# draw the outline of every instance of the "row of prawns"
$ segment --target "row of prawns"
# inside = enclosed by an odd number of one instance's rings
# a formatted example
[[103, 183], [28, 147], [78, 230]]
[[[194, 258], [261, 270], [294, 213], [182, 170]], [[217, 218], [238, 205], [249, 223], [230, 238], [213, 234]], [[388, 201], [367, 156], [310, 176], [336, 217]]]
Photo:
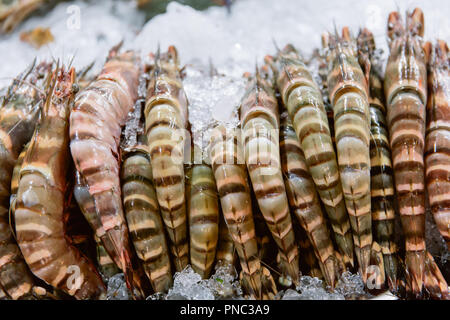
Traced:
[[[322, 39], [324, 47], [320, 73], [326, 75], [322, 88], [327, 88], [328, 100], [324, 103], [320, 86], [316, 83], [303, 58], [291, 44], [265, 59], [266, 65], [251, 75], [247, 74], [248, 85], [240, 107], [241, 136], [218, 127], [212, 137], [211, 158], [227, 224], [235, 227], [237, 218], [229, 219], [229, 201], [223, 201], [231, 194], [240, 194], [240, 204], [230, 208], [234, 216], [238, 213], [251, 224], [245, 228], [252, 230], [248, 179], [239, 164], [246, 164], [258, 206], [278, 248], [277, 265], [281, 274], [279, 279], [282, 284], [299, 283], [299, 254], [294, 229], [295, 224], [290, 215], [291, 209], [312, 246], [322, 276], [330, 286], [334, 287], [342, 271], [357, 266], [368, 289], [380, 289], [386, 282], [391, 291], [398, 292], [400, 285], [417, 298], [425, 292], [433, 298], [449, 298], [447, 283], [425, 246], [425, 173], [432, 211], [439, 229], [448, 243], [448, 158], [446, 152], [448, 129], [445, 122], [448, 117], [448, 49], [442, 41], [437, 46], [423, 45], [423, 13], [417, 8], [407, 17], [405, 28], [396, 12], [389, 16], [388, 29], [391, 51], [384, 82], [377, 67], [378, 59], [372, 34], [365, 28], [355, 40], [346, 26], [340, 35], [325, 34]], [[400, 258], [395, 240], [395, 196], [397, 200], [405, 238], [405, 274], [401, 275]], [[244, 250], [240, 255], [243, 271], [249, 258]], [[332, 228], [330, 234], [320, 199]], [[223, 174], [225, 168], [234, 169], [236, 173]], [[428, 123], [425, 116], [428, 91]], [[332, 113], [333, 127], [328, 123]], [[425, 124], [429, 127], [425, 140]], [[238, 249], [240, 239], [234, 239]], [[427, 90], [427, 62], [429, 89]], [[424, 149], [427, 163], [425, 172]]]
[[[80, 79], [77, 84], [75, 70], [52, 64], [35, 65], [14, 81], [3, 97], [0, 122], [1, 152], [0, 289], [1, 295], [13, 299], [56, 298], [67, 295], [80, 299], [103, 299], [107, 291], [99, 270], [107, 277], [121, 269], [134, 299], [145, 298], [151, 292], [166, 292], [172, 285], [173, 268], [181, 272], [189, 263], [206, 279], [211, 273], [215, 258], [233, 264], [235, 248], [241, 258], [244, 282], [248, 283], [250, 295], [262, 297], [262, 283], [271, 288], [272, 297], [277, 292], [268, 269], [261, 269], [258, 258], [258, 249], [254, 234], [253, 219], [243, 222], [241, 216], [228, 216], [235, 205], [243, 206], [224, 196], [220, 198], [228, 226], [232, 232], [230, 238], [219, 212], [216, 182], [212, 167], [205, 164], [188, 166], [185, 180], [184, 155], [185, 130], [188, 125], [188, 103], [183, 88], [176, 49], [172, 47], [164, 54], [151, 55], [152, 62], [144, 68], [134, 52], [119, 53], [119, 45], [111, 50], [101, 73], [94, 80]], [[97, 244], [98, 256], [97, 267], [88, 252], [81, 250], [69, 233], [69, 221], [76, 213], [73, 207], [73, 198], [78, 203], [80, 211], [92, 230]], [[125, 139], [120, 145], [123, 126]], [[234, 218], [237, 230], [230, 226]]]
[[[407, 292], [419, 298], [426, 291], [431, 297], [449, 299], [448, 286], [432, 257], [426, 250], [425, 235], [426, 185], [432, 212], [439, 230], [448, 244], [450, 220], [448, 203], [450, 182], [448, 144], [449, 140], [449, 55], [447, 45], [439, 40], [436, 46], [423, 43], [424, 18], [420, 8], [407, 14], [405, 26], [397, 12], [390, 13], [388, 21], [390, 54], [383, 83], [378, 66], [378, 59], [372, 34], [365, 28], [355, 40], [345, 26], [340, 34], [323, 34], [323, 54], [318, 56], [321, 87], [314, 81], [305, 61], [293, 46], [288, 45], [275, 56], [267, 56], [265, 60], [272, 70], [274, 87], [279, 92], [283, 113], [284, 124], [280, 135], [282, 166], [291, 207], [308, 235], [325, 279], [332, 286], [335, 280], [336, 266], [333, 260], [340, 260], [347, 268], [357, 264], [363, 279], [369, 289], [378, 288], [386, 281], [391, 291], [398, 292], [400, 282], [400, 259], [394, 237], [395, 210], [397, 202], [405, 238], [405, 283]], [[254, 90], [257, 101], [254, 108], [258, 114], [256, 122], [271, 121], [274, 128], [278, 123], [269, 117], [261, 110], [271, 108], [267, 98], [258, 97], [262, 91], [274, 98], [273, 92], [260, 86]], [[317, 198], [316, 189], [323, 204], [332, 228], [331, 239]], [[328, 96], [327, 100], [322, 99], [321, 88]], [[260, 134], [266, 139], [270, 139], [263, 129]], [[333, 251], [333, 238], [339, 251]], [[258, 146], [262, 150], [271, 149], [266, 146]], [[275, 157], [270, 163], [278, 161]]]
[[[449, 89], [449, 55], [445, 43], [423, 45], [423, 14], [418, 8], [408, 15], [404, 26], [398, 13], [390, 13], [388, 25], [391, 52], [383, 81], [377, 66], [378, 59], [373, 36], [365, 28], [355, 40], [346, 27], [341, 34], [323, 35], [323, 54], [319, 55], [321, 83], [317, 83], [302, 56], [291, 44], [264, 59], [266, 65], [247, 75], [247, 88], [240, 107], [240, 128], [219, 124], [212, 130], [207, 161], [184, 161], [192, 155], [185, 154], [189, 139], [188, 102], [183, 86], [177, 51], [173, 46], [164, 53], [158, 52], [144, 65], [133, 51], [119, 52], [120, 46], [113, 48], [100, 74], [95, 79], [85, 80], [83, 72], [77, 85], [75, 69], [44, 63], [32, 67], [13, 82], [3, 96], [0, 117], [0, 294], [12, 299], [56, 298], [64, 293], [79, 299], [103, 299], [107, 293], [102, 277], [121, 271], [134, 298], [143, 299], [151, 292], [167, 292], [172, 285], [174, 271], [182, 271], [188, 264], [204, 278], [209, 278], [217, 259], [233, 264], [236, 250], [241, 270], [240, 279], [246, 294], [257, 299], [273, 299], [277, 294], [274, 274], [283, 288], [299, 284], [302, 266], [307, 265], [310, 273], [322, 277], [331, 289], [335, 287], [342, 272], [358, 268], [368, 289], [381, 289], [386, 282], [391, 291], [397, 292], [404, 282], [407, 290], [418, 297], [426, 290], [433, 298], [449, 298], [447, 283], [425, 247], [425, 185], [428, 190], [430, 206], [439, 229], [449, 244]], [[73, 198], [77, 203], [95, 238], [99, 259], [97, 263], [71, 238], [69, 220], [76, 216]], [[398, 253], [394, 229], [396, 209], [400, 212], [406, 242], [405, 275], [401, 274], [402, 259]], [[276, 254], [275, 263], [269, 262], [272, 250]]]

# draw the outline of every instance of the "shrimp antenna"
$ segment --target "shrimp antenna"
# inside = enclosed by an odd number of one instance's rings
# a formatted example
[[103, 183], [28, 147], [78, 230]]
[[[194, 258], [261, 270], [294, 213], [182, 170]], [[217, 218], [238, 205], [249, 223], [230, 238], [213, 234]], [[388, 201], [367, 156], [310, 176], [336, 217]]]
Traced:
[[[34, 87], [33, 84], [32, 84], [25, 80], [31, 73], [35, 68], [37, 59], [35, 57], [34, 59], [30, 66], [17, 77], [12, 78], [13, 80], [11, 84], [7, 89], [7, 90], [3, 100], [2, 98], [2, 106], [3, 106], [10, 101], [9, 100], [13, 94], [13, 91], [17, 89], [17, 87], [21, 84], [25, 84], [29, 83], [30, 87]], [[36, 88], [38, 91], [40, 90]]]
[[335, 36], [338, 40], [339, 36], [338, 34], [336, 20], [333, 18], [333, 27]]
[[72, 66], [73, 62], [75, 58], [75, 52], [70, 59], [67, 67], [67, 70], [70, 70]]
[[37, 58], [35, 57], [33, 61], [29, 67], [23, 72], [18, 76], [20, 77], [14, 78], [14, 79], [12, 83], [8, 88], [7, 92], [5, 96], [7, 98], [4, 100], [8, 100], [10, 97], [12, 93], [13, 88], [18, 86], [20, 84], [18, 83], [23, 83], [28, 76], [29, 76], [36, 66]]
[[70, 60], [69, 61], [68, 68], [66, 69], [70, 70], [72, 66], [74, 60], [78, 52], [78, 47], [73, 54]]
[[56, 65], [55, 70], [52, 74], [50, 82], [47, 88], [48, 92], [47, 95], [46, 100], [43, 107], [43, 115], [45, 116], [49, 110], [49, 106], [53, 97], [54, 89], [57, 83], [58, 75], [60, 66], [59, 63], [59, 58], [56, 62]]
[[282, 52], [281, 51], [278, 45], [277, 44], [276, 40], [274, 39], [276, 38], [272, 38], [272, 41], [274, 45], [277, 52], [278, 53]]
[[216, 70], [211, 57], [210, 56], [208, 60], [209, 68], [209, 73], [210, 77], [214, 77], [213, 76], [218, 74], [217, 70]]
[[158, 41], [157, 51], [155, 57], [155, 73], [158, 74], [160, 73], [161, 69], [160, 59], [161, 57], [160, 44]]
[[51, 48], [50, 49], [50, 45], [48, 48], [50, 52], [52, 63], [55, 63], [55, 65], [57, 61], [53, 52]]
[[119, 43], [111, 48], [108, 54], [107, 61], [111, 59], [112, 58], [117, 55], [118, 51], [120, 50], [124, 43], [124, 42], [123, 38]]
[[260, 77], [259, 67], [257, 62], [257, 58], [255, 58], [255, 75], [257, 82]]
[[82, 77], [86, 76], [86, 75], [92, 68], [95, 64], [95, 61], [92, 61], [92, 62], [80, 70], [78, 75], [77, 76], [78, 78], [82, 78]]

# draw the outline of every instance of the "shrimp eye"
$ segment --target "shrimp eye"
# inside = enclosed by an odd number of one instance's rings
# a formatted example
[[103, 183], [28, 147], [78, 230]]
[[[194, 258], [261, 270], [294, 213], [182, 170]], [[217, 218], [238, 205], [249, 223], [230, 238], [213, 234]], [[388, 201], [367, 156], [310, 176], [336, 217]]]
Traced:
[[76, 94], [79, 90], [80, 89], [78, 84], [74, 84], [76, 83], [72, 84], [72, 93]]

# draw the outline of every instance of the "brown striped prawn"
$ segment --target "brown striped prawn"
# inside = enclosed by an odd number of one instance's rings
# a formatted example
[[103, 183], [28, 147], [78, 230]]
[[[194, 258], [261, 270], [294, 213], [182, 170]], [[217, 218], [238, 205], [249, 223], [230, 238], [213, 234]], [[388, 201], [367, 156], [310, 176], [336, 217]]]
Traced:
[[54, 287], [62, 290], [78, 299], [97, 299], [103, 297], [106, 289], [100, 276], [91, 262], [74, 247], [66, 236], [67, 209], [70, 202], [66, 199], [69, 184], [67, 178], [70, 155], [69, 150], [69, 115], [73, 102], [75, 91], [74, 80], [75, 74], [74, 69], [66, 71], [57, 67], [54, 73], [43, 109], [42, 118], [37, 127], [25, 155], [21, 169], [14, 215], [18, 243], [26, 261], [32, 272], [38, 277]]

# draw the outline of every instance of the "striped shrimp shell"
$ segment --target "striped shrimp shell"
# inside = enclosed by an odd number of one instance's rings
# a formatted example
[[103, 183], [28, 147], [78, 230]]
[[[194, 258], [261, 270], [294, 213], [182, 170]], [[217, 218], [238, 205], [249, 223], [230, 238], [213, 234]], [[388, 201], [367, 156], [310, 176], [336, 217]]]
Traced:
[[270, 82], [265, 79], [266, 73], [262, 74], [257, 70], [255, 76], [250, 78], [247, 85], [247, 90], [242, 100], [240, 112], [245, 151], [244, 155], [254, 192], [260, 209], [279, 249], [280, 267], [283, 277], [289, 276], [297, 284], [299, 280], [299, 257], [288, 202], [281, 170], [281, 163], [279, 149], [279, 127], [278, 104]]
[[284, 105], [290, 116], [304, 155], [310, 173], [331, 223], [335, 240], [347, 266], [353, 266], [353, 243], [348, 215], [346, 211], [335, 153], [328, 123], [327, 116], [320, 91], [312, 76], [296, 49], [288, 44], [277, 56], [271, 65], [276, 75], [276, 83]]
[[335, 267], [334, 248], [329, 233], [325, 218], [324, 218], [314, 183], [308, 171], [305, 158], [288, 114], [285, 111], [281, 116], [280, 147], [282, 166], [288, 196], [291, 207], [295, 214], [301, 226], [306, 232], [307, 236], [307, 240], [311, 241], [316, 256], [319, 262], [320, 267], [328, 285], [334, 287], [336, 280], [337, 273]]
[[37, 122], [44, 96], [41, 92], [46, 81], [51, 65], [44, 63], [37, 66], [33, 65], [18, 77], [7, 90], [1, 102], [0, 115], [0, 287], [10, 299], [20, 299], [30, 297], [34, 283], [32, 276], [27, 266], [11, 232], [8, 214], [9, 210], [12, 174], [20, 153], [24, 145], [30, 140]]
[[15, 213], [17, 240], [26, 261], [31, 270], [37, 277], [79, 299], [100, 298], [105, 292], [105, 287], [100, 276], [91, 262], [76, 249], [66, 237], [67, 207], [66, 192], [71, 190], [67, 185], [67, 180], [69, 157], [69, 114], [73, 101], [74, 95], [73, 86], [75, 73], [73, 69], [67, 72], [62, 69], [57, 68], [45, 103], [42, 118], [32, 138], [23, 162], [21, 170], [16, 202]]
[[423, 23], [423, 13], [417, 8], [412, 14], [408, 15], [406, 30], [397, 12], [393, 12], [389, 15], [388, 24], [388, 35], [390, 39], [390, 53], [385, 72], [384, 88], [387, 106], [387, 119], [389, 128], [396, 192], [406, 244], [406, 271], [410, 278], [412, 292], [418, 296], [422, 290], [425, 259], [425, 186], [424, 170], [425, 106], [427, 98], [427, 75], [424, 51], [422, 47]]
[[429, 44], [428, 82], [429, 92], [427, 107], [427, 119], [425, 153], [426, 179], [429, 201], [436, 224], [441, 234], [445, 240], [450, 251], [450, 55], [447, 45], [444, 41], [440, 40], [433, 46]]
[[186, 187], [187, 209], [189, 220], [190, 252], [190, 261], [193, 269], [205, 279], [209, 277], [212, 269], [215, 257], [218, 238], [219, 208], [216, 184], [211, 166], [204, 163], [198, 164], [193, 163], [189, 171], [189, 180]]
[[342, 36], [330, 36], [328, 46], [328, 84], [330, 100], [333, 106], [334, 112], [336, 143], [340, 176], [346, 205], [352, 227], [355, 250], [363, 280], [366, 280], [372, 242], [372, 229], [370, 181], [370, 117], [368, 97], [368, 75], [364, 74], [358, 62], [355, 45], [347, 27], [343, 27]]
[[369, 96], [371, 123], [370, 153], [371, 175], [371, 194], [372, 226], [374, 239], [381, 246], [384, 262], [385, 272], [389, 287], [394, 293], [397, 289], [397, 276], [398, 262], [396, 256], [397, 250], [397, 246], [394, 240], [395, 225], [394, 196], [394, 184], [388, 128], [385, 116], [386, 111], [382, 79], [378, 70], [374, 39], [372, 34], [368, 29], [363, 29], [358, 36], [358, 47], [362, 55], [367, 55], [370, 61], [369, 90]]
[[[119, 46], [112, 49], [100, 75], [85, 89], [76, 97], [75, 105], [70, 116], [70, 148], [75, 165], [85, 183], [88, 188], [90, 196], [94, 198], [94, 206], [97, 217], [108, 238], [112, 244], [112, 249], [108, 243], [103, 243], [106, 250], [112, 250], [108, 253], [124, 272], [127, 283], [133, 294], [138, 294], [134, 289], [142, 291], [138, 282], [139, 276], [134, 276], [132, 261], [133, 256], [122, 206], [121, 191], [119, 177], [119, 147], [121, 128], [125, 123], [127, 115], [133, 106], [137, 96], [139, 68], [135, 54], [131, 51], [118, 54]], [[81, 208], [86, 203], [79, 203]]]
[[210, 157], [220, 200], [221, 206], [229, 232], [232, 238], [239, 257], [244, 277], [245, 277], [247, 286], [244, 286], [247, 292], [253, 297], [257, 299], [263, 299], [263, 291], [261, 279], [262, 273], [261, 263], [258, 254], [258, 246], [255, 233], [255, 227], [253, 217], [251, 199], [247, 173], [245, 169], [239, 129], [235, 128], [227, 128], [223, 125], [219, 125], [211, 132]]
[[185, 197], [185, 177], [183, 164], [184, 158], [184, 144], [188, 118], [188, 101], [182, 85], [178, 62], [178, 54], [175, 47], [170, 46], [166, 54], [160, 54], [158, 49], [150, 75], [150, 80], [148, 84], [145, 111], [145, 131], [147, 136], [151, 159], [153, 179], [155, 184], [157, 197], [170, 242], [171, 252], [175, 260], [175, 271], [181, 271], [187, 266], [189, 259], [189, 252], [187, 236], [187, 223]]
[[153, 184], [152, 171], [146, 137], [138, 134], [138, 138], [135, 144], [124, 149], [123, 155], [122, 174], [121, 172], [123, 198], [125, 213], [132, 240], [138, 256], [150, 281], [155, 292], [167, 292], [172, 285], [172, 276], [169, 253], [164, 231], [164, 226], [161, 217], [155, 189]]

